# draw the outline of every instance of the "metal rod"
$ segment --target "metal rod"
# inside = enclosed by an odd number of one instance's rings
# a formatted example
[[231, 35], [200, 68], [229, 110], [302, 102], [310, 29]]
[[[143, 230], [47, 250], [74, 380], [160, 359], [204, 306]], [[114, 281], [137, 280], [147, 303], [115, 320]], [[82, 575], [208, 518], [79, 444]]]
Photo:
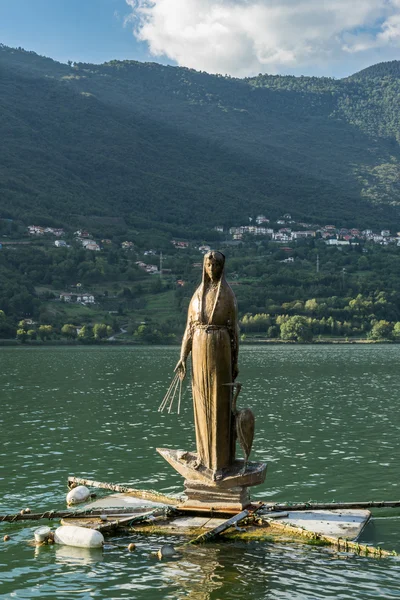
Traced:
[[400, 507], [400, 501], [368, 501], [364, 502], [342, 502], [320, 503], [316, 502], [302, 503], [286, 503], [266, 504], [264, 512], [279, 511], [296, 511], [319, 510], [351, 509], [386, 508], [393, 508]]

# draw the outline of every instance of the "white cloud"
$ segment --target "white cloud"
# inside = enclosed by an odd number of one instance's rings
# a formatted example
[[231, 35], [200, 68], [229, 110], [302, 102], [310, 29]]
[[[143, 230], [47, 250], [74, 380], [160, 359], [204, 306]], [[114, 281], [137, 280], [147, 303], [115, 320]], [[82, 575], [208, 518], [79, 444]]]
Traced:
[[152, 55], [158, 57], [165, 56], [181, 65], [213, 73], [228, 73], [239, 77], [260, 72], [278, 72], [323, 65], [330, 61], [339, 61], [346, 56], [365, 53], [374, 49], [400, 46], [400, 0], [130, 0], [125, 0], [132, 10], [129, 21], [134, 23], [134, 33], [138, 40], [147, 42]]

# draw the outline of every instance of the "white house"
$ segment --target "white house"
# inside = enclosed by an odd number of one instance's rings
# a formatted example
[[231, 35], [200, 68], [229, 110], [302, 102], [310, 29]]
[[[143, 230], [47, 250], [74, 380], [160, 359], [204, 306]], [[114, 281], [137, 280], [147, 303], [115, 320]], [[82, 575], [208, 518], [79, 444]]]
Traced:
[[63, 240], [56, 240], [54, 243], [56, 247], [66, 247], [67, 245], [67, 243]]
[[60, 296], [60, 300], [66, 302], [71, 302], [73, 299], [74, 295], [71, 293], [61, 293]]
[[316, 235], [315, 231], [311, 231], [300, 231], [292, 232], [292, 239], [301, 239], [312, 238], [316, 236]]
[[86, 250], [96, 251], [100, 251], [100, 246], [95, 242], [91, 242], [84, 244], [84, 246]]
[[336, 246], [350, 245], [350, 242], [347, 240], [340, 240], [336, 238], [330, 238], [332, 239], [325, 240], [325, 244], [329, 245]]
[[77, 295], [76, 300], [78, 302], [85, 304], [93, 304], [95, 303], [95, 299], [93, 295], [91, 294], [84, 294], [80, 295]]

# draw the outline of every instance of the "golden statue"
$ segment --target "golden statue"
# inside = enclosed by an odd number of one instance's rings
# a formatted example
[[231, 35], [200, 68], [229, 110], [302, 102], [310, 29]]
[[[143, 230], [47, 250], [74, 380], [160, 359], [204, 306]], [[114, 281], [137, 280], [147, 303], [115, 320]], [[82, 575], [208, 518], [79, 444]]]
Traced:
[[[182, 343], [180, 358], [175, 368], [175, 376], [159, 410], [163, 411], [169, 402], [169, 413], [176, 391], [186, 375], [186, 362], [190, 352], [192, 361], [192, 390], [195, 422], [196, 452], [163, 448], [156, 449], [185, 479], [186, 506], [191, 508], [218, 507], [240, 509], [251, 502], [247, 487], [263, 483], [267, 467], [264, 463], [248, 462], [254, 434], [254, 416], [250, 409], [237, 410], [236, 402], [242, 385], [234, 382], [238, 374], [238, 331], [237, 308], [235, 296], [224, 275], [225, 256], [220, 252], [212, 251], [205, 255], [202, 282], [195, 292], [189, 304], [187, 324]], [[244, 460], [235, 459], [235, 447], [237, 437], [245, 455]], [[180, 386], [178, 412], [181, 397]]]
[[195, 421], [197, 453], [197, 463], [212, 470], [216, 479], [222, 477], [222, 470], [231, 466], [235, 457], [235, 438], [232, 408], [232, 385], [238, 374], [238, 334], [236, 298], [225, 278], [224, 271], [225, 256], [219, 252], [212, 251], [205, 255], [202, 282], [192, 297], [189, 307], [187, 324], [182, 343], [180, 359], [175, 369], [180, 374], [181, 378], [185, 377], [187, 356], [192, 352], [192, 386]]

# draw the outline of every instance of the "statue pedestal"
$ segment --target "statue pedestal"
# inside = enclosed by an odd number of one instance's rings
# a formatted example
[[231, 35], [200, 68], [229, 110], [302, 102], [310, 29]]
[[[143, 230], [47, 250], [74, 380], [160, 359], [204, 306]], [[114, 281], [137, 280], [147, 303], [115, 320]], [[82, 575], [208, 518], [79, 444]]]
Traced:
[[248, 487], [261, 484], [265, 479], [267, 467], [266, 463], [249, 462], [245, 471], [243, 471], [244, 460], [236, 460], [232, 466], [222, 472], [221, 477], [215, 480], [213, 471], [201, 465], [197, 468], [196, 461], [197, 457], [196, 453], [177, 450], [156, 448], [160, 455], [177, 471], [185, 478], [185, 493], [187, 498], [183, 505], [185, 508], [204, 509], [218, 509], [241, 510], [250, 504], [250, 499]]

